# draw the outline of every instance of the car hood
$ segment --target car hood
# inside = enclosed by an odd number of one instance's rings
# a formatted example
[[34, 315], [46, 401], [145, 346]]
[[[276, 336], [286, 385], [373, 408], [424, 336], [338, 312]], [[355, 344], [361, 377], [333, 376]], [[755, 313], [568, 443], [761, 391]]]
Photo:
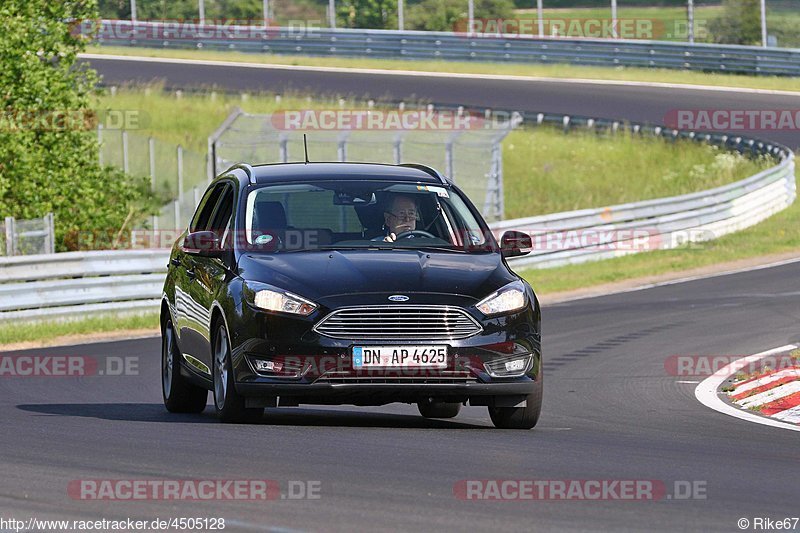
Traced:
[[461, 305], [472, 305], [504, 285], [516, 279], [503, 262], [499, 253], [470, 254], [408, 250], [348, 250], [338, 251], [261, 254], [245, 253], [239, 259], [239, 273], [246, 280], [263, 282], [300, 295], [330, 307], [387, 303], [387, 297], [395, 294], [414, 295], [411, 301], [417, 303], [431, 303]]

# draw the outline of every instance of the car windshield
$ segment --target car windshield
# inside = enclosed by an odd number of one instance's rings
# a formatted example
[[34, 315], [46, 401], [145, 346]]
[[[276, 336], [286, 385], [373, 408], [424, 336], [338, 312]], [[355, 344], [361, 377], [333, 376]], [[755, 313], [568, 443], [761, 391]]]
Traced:
[[360, 248], [435, 249], [454, 252], [471, 253], [495, 251], [495, 243], [482, 229], [480, 224], [459, 193], [447, 187], [409, 183], [337, 180], [265, 186], [252, 190], [247, 195], [243, 220], [246, 248], [251, 251], [282, 252]]

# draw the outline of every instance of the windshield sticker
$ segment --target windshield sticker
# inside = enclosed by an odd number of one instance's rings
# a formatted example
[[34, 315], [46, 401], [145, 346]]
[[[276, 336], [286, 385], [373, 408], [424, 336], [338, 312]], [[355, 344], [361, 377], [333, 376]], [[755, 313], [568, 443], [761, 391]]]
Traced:
[[417, 185], [417, 189], [423, 191], [427, 191], [436, 193], [438, 197], [445, 198], [449, 198], [449, 194], [446, 189], [440, 187], [430, 186]]

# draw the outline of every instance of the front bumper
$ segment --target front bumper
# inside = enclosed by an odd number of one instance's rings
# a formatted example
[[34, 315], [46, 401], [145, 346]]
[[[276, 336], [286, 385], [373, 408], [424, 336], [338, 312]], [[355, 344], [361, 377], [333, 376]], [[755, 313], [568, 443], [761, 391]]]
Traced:
[[[530, 306], [520, 313], [480, 321], [483, 331], [465, 339], [415, 342], [406, 340], [360, 341], [356, 339], [334, 339], [314, 332], [312, 327], [322, 316], [304, 318], [280, 316], [261, 312], [245, 306], [245, 311], [251, 316], [241, 317], [244, 328], [233, 328], [232, 356], [236, 390], [254, 405], [259, 397], [267, 407], [278, 398], [284, 405], [324, 404], [381, 405], [394, 402], [414, 403], [423, 398], [433, 398], [437, 400], [492, 405], [492, 398], [521, 398], [536, 393], [542, 382], [541, 365], [540, 323], [537, 306]], [[352, 366], [352, 347], [358, 345], [446, 345], [448, 356], [447, 369], [374, 369], [367, 371]], [[511, 377], [503, 376], [494, 371], [506, 361], [526, 359], [524, 370]], [[255, 363], [258, 359], [275, 365], [276, 371], [257, 370]]]

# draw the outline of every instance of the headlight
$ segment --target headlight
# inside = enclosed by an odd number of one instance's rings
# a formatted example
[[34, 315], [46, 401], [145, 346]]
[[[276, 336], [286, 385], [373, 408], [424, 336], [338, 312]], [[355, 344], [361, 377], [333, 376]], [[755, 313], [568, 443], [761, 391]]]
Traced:
[[488, 296], [476, 305], [477, 309], [487, 316], [490, 316], [509, 313], [520, 310], [527, 305], [527, 298], [524, 285], [520, 281], [516, 281], [509, 284]]
[[255, 284], [255, 287], [247, 286], [248, 299], [255, 307], [266, 310], [294, 314], [303, 316], [307, 316], [314, 312], [318, 306], [313, 302], [293, 293], [272, 288], [263, 288], [265, 284]]

